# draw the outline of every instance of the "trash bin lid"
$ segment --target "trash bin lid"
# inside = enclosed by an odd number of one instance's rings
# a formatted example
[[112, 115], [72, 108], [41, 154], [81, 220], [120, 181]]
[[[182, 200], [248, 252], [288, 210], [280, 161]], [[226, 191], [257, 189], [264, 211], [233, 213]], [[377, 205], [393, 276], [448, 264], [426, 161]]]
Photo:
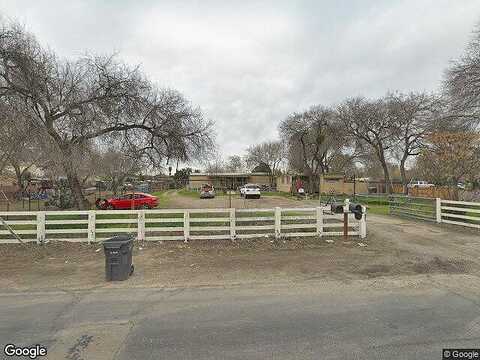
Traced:
[[121, 234], [123, 235], [118, 235], [104, 241], [103, 244], [104, 248], [106, 249], [119, 248], [123, 245], [125, 245], [133, 241], [135, 237], [131, 234]]

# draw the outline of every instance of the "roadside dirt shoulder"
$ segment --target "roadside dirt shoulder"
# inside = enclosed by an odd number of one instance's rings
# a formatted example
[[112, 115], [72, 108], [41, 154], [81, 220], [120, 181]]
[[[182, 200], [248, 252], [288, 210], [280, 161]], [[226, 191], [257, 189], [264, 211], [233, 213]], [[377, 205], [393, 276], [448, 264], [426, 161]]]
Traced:
[[[358, 239], [353, 238], [347, 241], [342, 238], [328, 239], [322, 238], [279, 240], [262, 239], [256, 240], [244, 240], [234, 243], [230, 241], [193, 241], [186, 244], [182, 242], [154, 242], [136, 243], [134, 251], [135, 274], [127, 281], [113, 286], [154, 286], [163, 287], [218, 286], [233, 284], [291, 282], [311, 280], [329, 280], [348, 282], [353, 280], [426, 274], [478, 274], [480, 267], [476, 261], [455, 251], [459, 247], [452, 243], [451, 250], [441, 252], [424, 250], [436, 246], [436, 242], [424, 237], [422, 246], [416, 245], [417, 237], [404, 232], [396, 232], [381, 225], [371, 225], [369, 238], [360, 244]], [[19, 245], [0, 245], [0, 254], [3, 260], [0, 264], [0, 289], [11, 290], [51, 288], [70, 289], [112, 286], [104, 281], [104, 258], [103, 249], [99, 244], [63, 243], [50, 243], [42, 247], [32, 244], [25, 248]]]

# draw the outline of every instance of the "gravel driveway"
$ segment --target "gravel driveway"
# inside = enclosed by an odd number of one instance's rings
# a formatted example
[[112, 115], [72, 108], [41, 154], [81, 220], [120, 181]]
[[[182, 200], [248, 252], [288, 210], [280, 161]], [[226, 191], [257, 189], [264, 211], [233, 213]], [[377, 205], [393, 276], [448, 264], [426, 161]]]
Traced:
[[168, 192], [169, 199], [167, 207], [172, 208], [228, 208], [232, 207], [239, 208], [263, 208], [286, 207], [313, 207], [318, 206], [318, 200], [299, 200], [292, 198], [288, 198], [280, 196], [263, 196], [259, 199], [245, 199], [236, 194], [231, 196], [231, 207], [229, 196], [223, 195], [217, 196], [212, 199], [202, 199], [189, 196], [181, 196], [176, 191]]

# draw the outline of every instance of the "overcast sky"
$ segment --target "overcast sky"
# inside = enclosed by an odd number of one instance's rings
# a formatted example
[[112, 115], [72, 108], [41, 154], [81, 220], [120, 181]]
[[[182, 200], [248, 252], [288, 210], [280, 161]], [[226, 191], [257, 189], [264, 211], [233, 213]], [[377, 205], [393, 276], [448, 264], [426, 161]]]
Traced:
[[189, 1], [130, 1], [0, 0], [0, 8], [7, 17], [18, 19], [46, 45], [67, 58], [87, 52], [108, 53], [118, 51], [123, 59], [132, 64], [140, 64], [147, 75], [161, 86], [177, 88], [194, 103], [202, 108], [207, 117], [215, 121], [218, 144], [224, 156], [242, 154], [248, 145], [277, 137], [278, 123], [290, 113], [303, 110], [314, 104], [332, 105], [347, 97], [361, 94], [370, 97], [381, 96], [389, 90], [412, 91], [435, 91], [440, 85], [442, 74], [450, 61], [461, 54], [476, 23], [480, 22], [480, 0], [431, 0], [393, 1], [382, 0], [278, 1], [211, 1], [207, 0]]

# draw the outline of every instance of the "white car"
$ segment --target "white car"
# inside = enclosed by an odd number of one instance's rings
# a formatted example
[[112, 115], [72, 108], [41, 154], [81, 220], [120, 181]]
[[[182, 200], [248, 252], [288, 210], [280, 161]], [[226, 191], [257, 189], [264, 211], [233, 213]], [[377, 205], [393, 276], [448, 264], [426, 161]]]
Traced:
[[426, 188], [433, 187], [436, 185], [426, 182], [428, 181], [415, 180], [411, 180], [409, 184], [406, 186], [409, 188]]
[[240, 194], [242, 197], [249, 198], [260, 198], [261, 194], [259, 185], [255, 184], [246, 184], [240, 188]]

